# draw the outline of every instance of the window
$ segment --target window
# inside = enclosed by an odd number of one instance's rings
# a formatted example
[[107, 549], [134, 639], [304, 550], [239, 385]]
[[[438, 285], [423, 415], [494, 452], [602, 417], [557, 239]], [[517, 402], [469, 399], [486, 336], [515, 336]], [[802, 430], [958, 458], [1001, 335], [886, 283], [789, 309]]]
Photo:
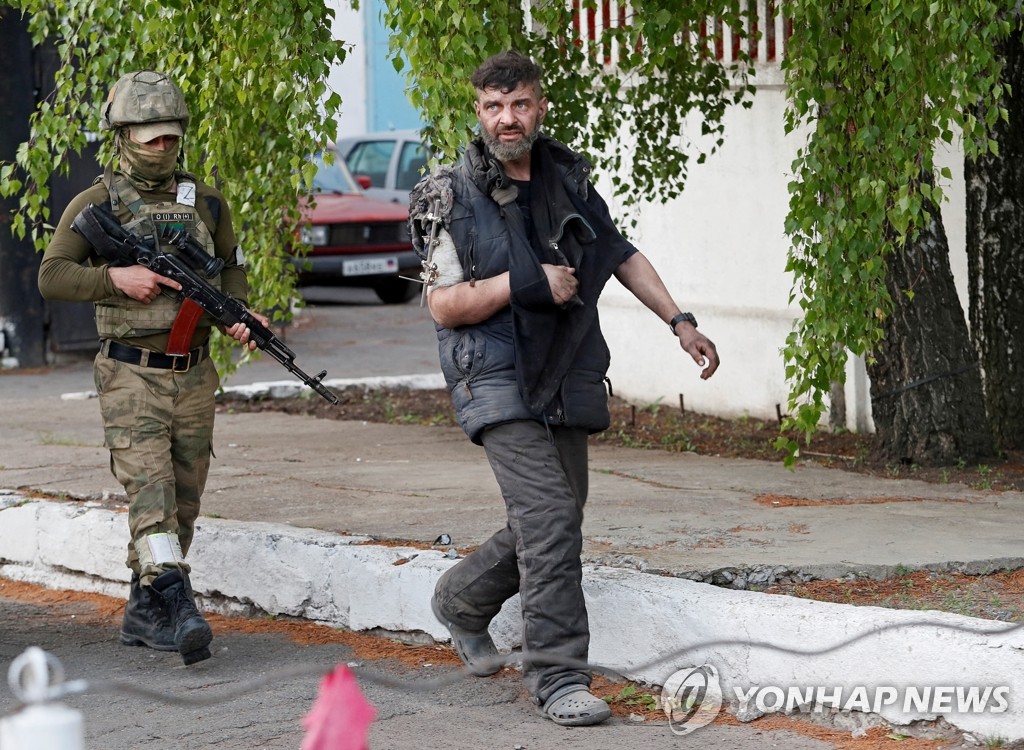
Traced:
[[372, 187], [384, 187], [388, 168], [395, 145], [394, 141], [369, 141], [356, 144], [349, 153], [346, 159], [351, 172], [356, 175], [365, 175], [369, 177]]
[[332, 164], [328, 165], [325, 161], [322, 154], [318, 152], [314, 155], [313, 160], [317, 167], [317, 172], [313, 181], [313, 192], [326, 193], [357, 193], [361, 192], [360, 188], [354, 183], [353, 179], [343, 161], [336, 154]]
[[425, 150], [419, 142], [408, 142], [402, 145], [396, 181], [396, 189], [403, 190], [412, 190], [426, 172], [421, 171], [426, 164], [427, 158]]

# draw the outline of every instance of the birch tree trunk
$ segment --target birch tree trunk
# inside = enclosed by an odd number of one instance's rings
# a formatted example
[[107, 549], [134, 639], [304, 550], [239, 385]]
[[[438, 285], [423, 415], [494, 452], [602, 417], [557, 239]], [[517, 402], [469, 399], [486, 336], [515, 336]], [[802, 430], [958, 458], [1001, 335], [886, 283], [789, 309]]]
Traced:
[[983, 406], [981, 375], [949, 264], [948, 242], [938, 209], [931, 206], [932, 220], [912, 243], [887, 258], [887, 286], [893, 300], [893, 311], [884, 323], [885, 337], [867, 368], [871, 381], [872, 410], [876, 429], [876, 458], [905, 464], [948, 465], [963, 461], [971, 464], [993, 453], [993, 442]]
[[997, 122], [992, 136], [999, 146], [999, 155], [989, 153], [974, 162], [967, 160], [965, 166], [967, 209], [966, 233], [969, 277], [969, 317], [973, 339], [978, 350], [983, 371], [985, 404], [997, 447], [1004, 449], [1024, 449], [1024, 45], [1019, 27], [1001, 44], [1004, 59], [1003, 84], [1012, 88], [1002, 99], [1010, 120]]

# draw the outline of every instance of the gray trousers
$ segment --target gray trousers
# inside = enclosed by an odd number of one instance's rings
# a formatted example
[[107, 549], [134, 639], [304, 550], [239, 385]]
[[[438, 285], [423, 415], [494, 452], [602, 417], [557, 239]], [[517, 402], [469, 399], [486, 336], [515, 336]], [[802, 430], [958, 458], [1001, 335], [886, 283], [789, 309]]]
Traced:
[[[522, 601], [524, 651], [584, 661], [588, 658], [589, 625], [581, 584], [582, 519], [588, 489], [586, 429], [550, 428], [533, 421], [518, 421], [491, 426], [483, 433], [483, 445], [506, 504], [508, 525], [445, 573], [437, 583], [436, 594], [442, 609], [457, 625], [472, 630], [484, 630], [505, 601], [519, 592]], [[536, 702], [542, 704], [554, 690], [571, 683], [590, 684], [590, 672], [556, 664], [525, 664], [523, 681]]]

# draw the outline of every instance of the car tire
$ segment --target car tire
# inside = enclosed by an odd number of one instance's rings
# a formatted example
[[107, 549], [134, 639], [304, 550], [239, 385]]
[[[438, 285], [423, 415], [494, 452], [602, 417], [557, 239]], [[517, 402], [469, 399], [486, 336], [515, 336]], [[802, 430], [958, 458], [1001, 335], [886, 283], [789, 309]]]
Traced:
[[420, 285], [414, 282], [399, 278], [385, 280], [378, 283], [374, 286], [374, 290], [381, 301], [386, 304], [403, 304], [408, 302], [420, 293]]

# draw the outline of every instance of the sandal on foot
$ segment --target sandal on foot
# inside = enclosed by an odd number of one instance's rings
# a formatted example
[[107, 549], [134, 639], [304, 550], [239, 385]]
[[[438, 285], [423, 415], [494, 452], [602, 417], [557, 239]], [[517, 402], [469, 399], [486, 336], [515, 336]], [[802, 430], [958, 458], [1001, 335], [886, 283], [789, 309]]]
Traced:
[[495, 645], [488, 631], [470, 631], [456, 625], [444, 614], [436, 597], [431, 598], [431, 608], [438, 621], [449, 631], [454, 648], [464, 665], [475, 675], [481, 677], [491, 676], [501, 670], [503, 665]]
[[558, 689], [547, 700], [541, 710], [542, 715], [563, 726], [583, 726], [599, 724], [611, 716], [610, 706], [603, 700], [591, 694], [584, 684], [570, 684]]

